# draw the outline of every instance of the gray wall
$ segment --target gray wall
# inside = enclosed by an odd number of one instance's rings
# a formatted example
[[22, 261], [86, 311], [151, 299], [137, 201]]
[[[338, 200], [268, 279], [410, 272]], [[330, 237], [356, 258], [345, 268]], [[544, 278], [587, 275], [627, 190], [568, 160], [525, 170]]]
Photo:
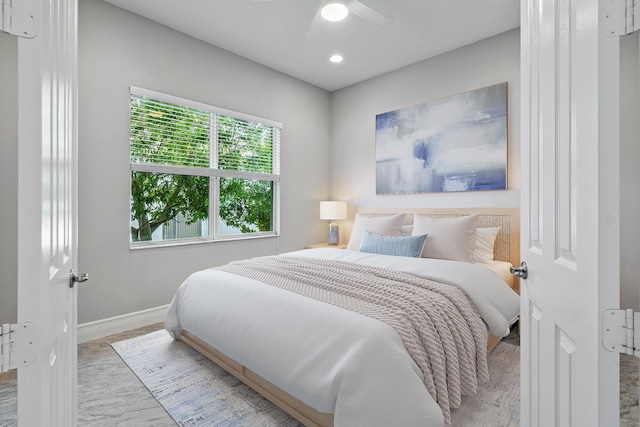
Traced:
[[17, 205], [18, 197], [17, 193], [18, 127], [18, 96], [17, 92], [18, 76], [17, 51], [17, 37], [0, 32], [0, 324], [17, 322]]
[[[79, 289], [79, 324], [168, 304], [180, 283], [192, 272], [236, 259], [271, 254], [303, 248], [305, 244], [323, 241], [325, 226], [318, 218], [319, 201], [329, 196], [329, 124], [330, 93], [240, 57], [98, 0], [83, 0], [79, 6], [79, 271], [89, 273], [92, 279]], [[177, 247], [129, 250], [129, 89], [131, 85], [161, 92], [284, 123], [281, 138], [281, 237]]]
[[[331, 161], [331, 191], [332, 197], [349, 201], [352, 219], [356, 207], [517, 207], [520, 203], [520, 43], [519, 28], [499, 35], [332, 93], [331, 102]], [[375, 195], [375, 118], [377, 114], [484, 87], [508, 81], [508, 190], [452, 193], [380, 196]], [[350, 224], [345, 221], [342, 228], [348, 229]], [[342, 233], [345, 240], [349, 233]]]

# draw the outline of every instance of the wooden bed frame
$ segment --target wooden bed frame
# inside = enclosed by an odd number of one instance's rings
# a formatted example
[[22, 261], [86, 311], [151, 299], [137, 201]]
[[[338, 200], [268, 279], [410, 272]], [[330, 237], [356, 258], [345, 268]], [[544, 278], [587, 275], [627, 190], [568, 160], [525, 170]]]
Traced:
[[[307, 405], [298, 399], [273, 384], [187, 331], [183, 331], [178, 338], [183, 341], [237, 378], [290, 415], [308, 427], [329, 427], [334, 425], [334, 414], [323, 413]], [[467, 208], [447, 209], [443, 208], [383, 209], [361, 209], [357, 212], [367, 215], [389, 215], [399, 213], [408, 213], [405, 217], [405, 226], [413, 223], [413, 213], [438, 217], [454, 217], [480, 213], [478, 227], [492, 227], [501, 226], [501, 230], [497, 237], [494, 249], [495, 259], [510, 262], [514, 265], [519, 265], [519, 226], [520, 222], [519, 209], [515, 208]], [[501, 339], [489, 334], [488, 351], [492, 350]], [[519, 291], [519, 281], [514, 281], [514, 290]]]
[[242, 365], [187, 331], [183, 331], [179, 338], [202, 354], [237, 378], [290, 415], [308, 427], [328, 427], [334, 425], [333, 418], [333, 414], [323, 413], [309, 406]]

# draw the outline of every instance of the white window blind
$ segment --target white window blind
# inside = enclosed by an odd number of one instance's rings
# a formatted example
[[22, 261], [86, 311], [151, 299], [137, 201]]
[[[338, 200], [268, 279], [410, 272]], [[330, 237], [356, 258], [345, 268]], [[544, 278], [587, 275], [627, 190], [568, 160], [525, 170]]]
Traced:
[[204, 111], [139, 95], [131, 94], [131, 163], [210, 167], [210, 112]]

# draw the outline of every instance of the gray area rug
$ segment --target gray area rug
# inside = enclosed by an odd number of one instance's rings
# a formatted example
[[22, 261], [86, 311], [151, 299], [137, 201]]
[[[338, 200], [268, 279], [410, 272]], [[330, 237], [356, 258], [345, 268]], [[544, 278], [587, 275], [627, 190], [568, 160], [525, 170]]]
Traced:
[[[114, 349], [177, 423], [182, 426], [214, 426], [218, 427], [261, 426], [302, 426], [297, 421], [222, 369], [181, 341], [173, 341], [165, 330], [111, 344]], [[478, 395], [465, 397], [463, 407], [452, 411], [453, 426], [478, 427], [486, 426], [497, 427], [518, 426], [520, 405], [519, 394], [519, 347], [502, 341], [489, 356], [490, 382], [484, 385]]]
[[175, 421], [179, 426], [213, 426], [218, 427], [267, 426], [297, 427], [303, 425], [230, 374], [181, 341], [173, 341], [167, 331], [161, 330], [145, 335], [111, 344], [113, 348]]

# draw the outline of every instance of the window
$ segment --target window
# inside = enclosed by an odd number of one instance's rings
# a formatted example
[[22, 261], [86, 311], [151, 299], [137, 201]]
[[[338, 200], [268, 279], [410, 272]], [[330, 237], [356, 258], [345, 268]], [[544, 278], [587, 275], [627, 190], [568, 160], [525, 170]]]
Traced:
[[130, 107], [131, 229], [132, 246], [277, 235], [278, 231], [279, 185], [279, 143], [281, 124], [162, 94], [132, 87]]

